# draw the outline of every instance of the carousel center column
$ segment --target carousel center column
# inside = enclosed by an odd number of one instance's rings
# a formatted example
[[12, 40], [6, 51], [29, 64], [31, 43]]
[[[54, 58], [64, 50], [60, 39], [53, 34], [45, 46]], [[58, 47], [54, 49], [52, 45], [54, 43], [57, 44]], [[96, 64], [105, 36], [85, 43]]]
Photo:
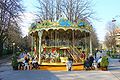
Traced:
[[39, 32], [38, 30], [39, 42], [39, 59], [38, 63], [41, 64], [41, 57], [42, 47], [41, 43], [43, 31], [41, 29]]

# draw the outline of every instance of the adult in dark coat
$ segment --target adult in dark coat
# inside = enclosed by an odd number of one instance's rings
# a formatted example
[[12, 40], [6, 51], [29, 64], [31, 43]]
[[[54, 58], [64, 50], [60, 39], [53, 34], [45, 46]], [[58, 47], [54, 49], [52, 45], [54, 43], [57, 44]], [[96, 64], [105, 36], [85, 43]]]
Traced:
[[89, 59], [87, 57], [84, 63], [84, 67], [87, 71], [88, 70], [90, 66], [89, 63]]
[[89, 57], [89, 64], [91, 68], [92, 66], [94, 59], [92, 55]]

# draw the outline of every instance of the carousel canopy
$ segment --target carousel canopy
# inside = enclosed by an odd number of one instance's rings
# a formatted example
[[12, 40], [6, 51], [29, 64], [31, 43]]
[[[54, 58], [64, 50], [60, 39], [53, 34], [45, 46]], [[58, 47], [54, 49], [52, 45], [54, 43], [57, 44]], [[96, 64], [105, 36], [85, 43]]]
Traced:
[[40, 22], [34, 23], [32, 23], [29, 29], [30, 34], [32, 32], [33, 32], [41, 30], [46, 30], [47, 31], [51, 29], [56, 30], [62, 29], [65, 30], [71, 29], [72, 30], [78, 30], [85, 31], [89, 32], [90, 31], [92, 27], [87, 21], [83, 20], [78, 21], [78, 23], [73, 23], [70, 21], [66, 19], [63, 18], [59, 19], [59, 20], [55, 22], [51, 22], [50, 20], [45, 20]]
[[68, 27], [72, 26], [72, 24], [69, 20], [65, 19], [61, 19], [58, 21], [59, 25], [59, 26]]

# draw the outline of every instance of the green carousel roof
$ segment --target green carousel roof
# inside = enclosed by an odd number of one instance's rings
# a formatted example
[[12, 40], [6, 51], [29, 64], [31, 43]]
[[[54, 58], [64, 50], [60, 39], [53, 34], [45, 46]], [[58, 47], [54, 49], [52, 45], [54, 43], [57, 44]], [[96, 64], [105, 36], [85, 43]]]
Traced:
[[29, 30], [30, 33], [41, 30], [46, 30], [47, 31], [51, 29], [56, 30], [62, 29], [66, 30], [70, 29], [73, 30], [77, 30], [89, 32], [91, 30], [92, 26], [89, 26], [91, 25], [87, 22], [83, 20], [81, 20], [76, 24], [75, 24], [68, 20], [63, 18], [60, 19], [56, 22], [52, 22], [49, 20], [45, 20], [41, 22], [36, 23], [32, 23]]

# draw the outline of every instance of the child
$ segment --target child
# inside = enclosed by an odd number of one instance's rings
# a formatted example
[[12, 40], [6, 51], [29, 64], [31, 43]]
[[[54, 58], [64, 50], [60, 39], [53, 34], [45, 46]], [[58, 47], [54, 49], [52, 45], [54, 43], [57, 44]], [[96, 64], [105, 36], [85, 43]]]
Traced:
[[26, 70], [26, 66], [28, 71], [29, 69], [29, 59], [27, 55], [24, 59], [24, 65], [25, 63], [24, 70]]
[[92, 65], [95, 69], [96, 71], [97, 69], [97, 64], [95, 60], [94, 60]]
[[72, 67], [72, 61], [69, 57], [68, 60], [66, 63], [67, 71], [71, 71]]

